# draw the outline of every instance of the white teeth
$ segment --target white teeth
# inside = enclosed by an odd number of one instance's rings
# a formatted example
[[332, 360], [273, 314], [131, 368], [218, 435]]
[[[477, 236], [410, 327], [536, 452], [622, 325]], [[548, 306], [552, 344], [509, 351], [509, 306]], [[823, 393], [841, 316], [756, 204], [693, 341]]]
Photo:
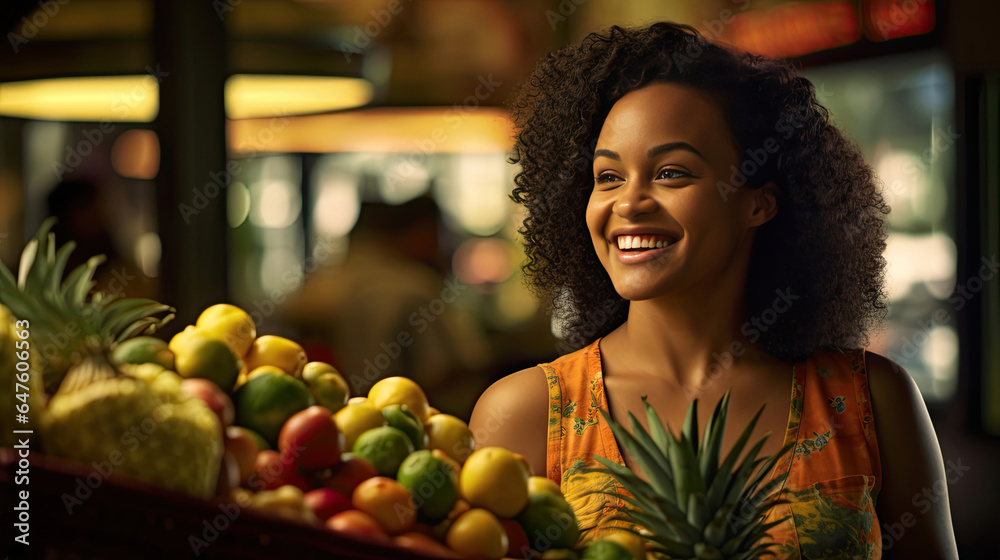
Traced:
[[662, 248], [670, 245], [670, 241], [664, 240], [658, 236], [635, 236], [623, 235], [618, 237], [618, 248], [624, 250], [633, 249]]

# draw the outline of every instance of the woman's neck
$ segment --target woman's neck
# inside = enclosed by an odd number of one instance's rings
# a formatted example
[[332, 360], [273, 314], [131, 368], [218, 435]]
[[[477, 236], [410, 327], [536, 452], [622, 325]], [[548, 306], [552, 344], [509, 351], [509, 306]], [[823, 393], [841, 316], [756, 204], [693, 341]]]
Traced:
[[610, 354], [614, 371], [630, 374], [649, 375], [664, 379], [682, 389], [695, 390], [726, 374], [735, 363], [749, 363], [773, 358], [749, 343], [742, 330], [746, 323], [742, 283], [737, 281], [736, 286], [711, 286], [698, 288], [692, 292], [672, 294], [655, 299], [631, 302], [627, 322], [607, 336], [605, 355]]

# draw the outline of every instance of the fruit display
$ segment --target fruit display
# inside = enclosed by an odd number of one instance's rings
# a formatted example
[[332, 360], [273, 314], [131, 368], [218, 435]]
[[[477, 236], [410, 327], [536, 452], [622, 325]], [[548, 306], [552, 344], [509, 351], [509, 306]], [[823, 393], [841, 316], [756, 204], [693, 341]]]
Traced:
[[167, 342], [152, 335], [174, 316], [170, 307], [149, 300], [116, 298], [92, 291], [96, 257], [61, 279], [73, 243], [56, 249], [48, 221], [26, 249], [17, 278], [0, 263], [0, 342], [0, 380], [18, 382], [18, 321], [30, 323], [31, 340], [63, 340], [57, 352], [32, 354], [31, 409], [43, 454], [72, 460], [85, 466], [111, 464], [114, 477], [124, 475], [167, 490], [218, 504], [221, 512], [250, 510], [263, 519], [304, 526], [320, 535], [333, 535], [440, 558], [565, 557], [617, 558], [623, 547], [609, 540], [602, 549], [573, 550], [581, 534], [573, 512], [554, 482], [530, 475], [530, 467], [522, 455], [497, 447], [478, 448], [467, 422], [432, 408], [421, 386], [404, 376], [379, 379], [365, 395], [350, 395], [345, 377], [331, 364], [308, 360], [303, 347], [290, 339], [259, 333], [248, 313], [229, 304], [212, 305]]

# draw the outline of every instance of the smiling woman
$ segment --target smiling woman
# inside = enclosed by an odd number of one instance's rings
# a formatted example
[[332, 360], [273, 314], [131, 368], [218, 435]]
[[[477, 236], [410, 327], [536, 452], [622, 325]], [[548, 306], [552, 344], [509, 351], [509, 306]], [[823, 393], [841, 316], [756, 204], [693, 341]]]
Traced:
[[[941, 455], [925, 407], [909, 375], [896, 364], [862, 349], [884, 316], [884, 216], [888, 211], [868, 163], [829, 119], [810, 82], [784, 62], [746, 54], [711, 43], [686, 26], [660, 23], [641, 29], [613, 28], [544, 58], [512, 102], [517, 133], [513, 160], [521, 166], [513, 196], [529, 212], [522, 229], [532, 284], [560, 320], [575, 353], [503, 378], [481, 396], [470, 423], [481, 445], [499, 445], [523, 453], [536, 472], [557, 482], [578, 515], [586, 543], [620, 527], [613, 515], [615, 504], [596, 493], [615, 489], [612, 479], [587, 471], [595, 454], [639, 471], [599, 415], [603, 411], [623, 425], [631, 411], [643, 419], [641, 396], [671, 425], [680, 426], [691, 398], [712, 404], [731, 391], [724, 453], [761, 405], [766, 407], [750, 437], [755, 440], [771, 432], [784, 436], [764, 443], [764, 455], [790, 448], [770, 474], [787, 502], [774, 507], [766, 519], [780, 522], [768, 532], [779, 558], [880, 558], [890, 549], [901, 557], [956, 557], [947, 499], [913, 512], [910, 498], [944, 481]], [[921, 527], [883, 547], [880, 521], [891, 523], [905, 515]], [[484, 422], [501, 409], [510, 420], [487, 430]], [[697, 421], [704, 426], [712, 406], [701, 406]], [[687, 533], [684, 546], [702, 542]]]

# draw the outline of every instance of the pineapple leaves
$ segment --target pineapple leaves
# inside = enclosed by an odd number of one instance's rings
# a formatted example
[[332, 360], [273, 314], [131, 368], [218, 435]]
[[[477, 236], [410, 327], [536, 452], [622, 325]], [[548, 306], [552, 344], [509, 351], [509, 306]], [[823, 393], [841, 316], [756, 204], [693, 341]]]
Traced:
[[637, 533], [648, 541], [652, 550], [677, 558], [758, 558], [774, 545], [766, 541], [767, 531], [787, 519], [764, 523], [767, 514], [774, 506], [787, 502], [781, 498], [781, 489], [788, 474], [780, 474], [769, 478], [781, 456], [791, 449], [786, 444], [776, 456], [757, 458], [770, 434], [766, 435], [747, 449], [748, 441], [763, 411], [763, 407], [755, 414], [722, 459], [722, 443], [727, 421], [730, 396], [728, 391], [716, 406], [699, 439], [697, 420], [697, 399], [689, 406], [679, 437], [674, 436], [643, 396], [648, 429], [643, 427], [632, 413], [628, 414], [629, 429], [615, 422], [605, 410], [600, 411], [624, 451], [633, 458], [648, 482], [626, 467], [598, 456], [593, 457], [600, 466], [585, 468], [584, 473], [599, 472], [610, 476], [622, 491], [593, 490], [583, 495], [599, 494], [618, 497], [621, 501], [612, 520], [627, 521], [645, 530]]
[[94, 275], [106, 258], [102, 255], [92, 256], [83, 264], [75, 268], [67, 275], [66, 269], [76, 245], [72, 241], [57, 247], [55, 236], [51, 231], [56, 222], [53, 217], [44, 221], [35, 235], [26, 245], [20, 258], [17, 277], [0, 262], [0, 298], [16, 318], [30, 321], [35, 335], [64, 341], [57, 352], [42, 362], [42, 373], [47, 389], [53, 390], [71, 367], [90, 357], [110, 351], [118, 342], [138, 335], [152, 332], [173, 318], [171, 307], [148, 299], [133, 299], [93, 290], [96, 285]]

